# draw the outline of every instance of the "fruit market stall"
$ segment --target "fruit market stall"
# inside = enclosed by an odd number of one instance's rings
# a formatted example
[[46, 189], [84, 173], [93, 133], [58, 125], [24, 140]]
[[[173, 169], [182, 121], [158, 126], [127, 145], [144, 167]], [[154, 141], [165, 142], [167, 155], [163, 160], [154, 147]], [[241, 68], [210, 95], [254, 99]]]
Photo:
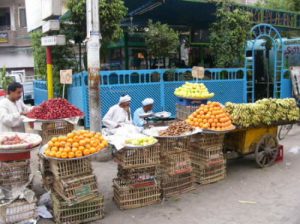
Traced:
[[37, 218], [36, 207], [36, 198], [34, 193], [30, 188], [33, 176], [30, 170], [30, 152], [39, 147], [42, 141], [41, 136], [34, 134], [28, 134], [22, 133], [9, 132], [0, 134], [0, 207], [0, 223], [16, 223]]
[[297, 106], [295, 99], [291, 98], [285, 99], [265, 99], [257, 101], [254, 103], [242, 104], [226, 103], [226, 109], [231, 117], [233, 122], [238, 128], [232, 132], [225, 135], [225, 151], [235, 151], [242, 155], [255, 154], [256, 163], [261, 167], [265, 167], [273, 165], [278, 155], [279, 145], [277, 139], [277, 130], [279, 125], [294, 123], [300, 120], [300, 110]]
[[108, 143], [101, 134], [84, 130], [79, 130], [71, 132], [64, 136], [54, 137], [45, 145], [40, 149], [40, 155], [43, 159], [48, 161], [48, 166], [44, 168], [44, 173], [52, 174], [52, 179], [48, 183], [49, 187], [51, 190], [51, 196], [53, 203], [53, 208], [54, 218], [56, 223], [82, 223], [89, 222], [101, 219], [104, 217], [104, 201], [102, 193], [98, 189], [96, 177], [93, 173], [90, 157], [108, 147]]

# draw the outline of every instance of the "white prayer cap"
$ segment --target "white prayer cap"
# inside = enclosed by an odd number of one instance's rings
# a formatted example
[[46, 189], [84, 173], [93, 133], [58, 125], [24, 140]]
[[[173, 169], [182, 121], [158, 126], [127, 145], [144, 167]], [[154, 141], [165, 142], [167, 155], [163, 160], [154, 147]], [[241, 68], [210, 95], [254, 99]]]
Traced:
[[147, 98], [143, 100], [142, 103], [143, 106], [152, 105], [154, 102], [155, 101], [151, 98]]
[[121, 96], [119, 100], [119, 104], [131, 101], [131, 97], [128, 95], [124, 95], [126, 96]]

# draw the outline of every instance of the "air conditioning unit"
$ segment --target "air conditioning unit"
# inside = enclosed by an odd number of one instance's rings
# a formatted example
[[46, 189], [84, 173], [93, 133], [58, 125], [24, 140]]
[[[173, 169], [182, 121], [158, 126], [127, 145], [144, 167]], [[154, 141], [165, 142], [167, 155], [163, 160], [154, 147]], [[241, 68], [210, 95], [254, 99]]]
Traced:
[[61, 0], [42, 0], [42, 19], [45, 20], [56, 18], [60, 16], [61, 16], [62, 7], [62, 3]]

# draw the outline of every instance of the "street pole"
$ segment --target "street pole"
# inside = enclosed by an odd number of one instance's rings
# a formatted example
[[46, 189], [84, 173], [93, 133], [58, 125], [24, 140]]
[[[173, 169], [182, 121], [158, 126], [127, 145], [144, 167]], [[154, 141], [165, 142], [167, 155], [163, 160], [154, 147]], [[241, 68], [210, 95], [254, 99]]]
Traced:
[[53, 69], [52, 54], [52, 50], [50, 46], [47, 46], [46, 49], [46, 54], [47, 70], [47, 78], [48, 94], [48, 99], [50, 99], [54, 98], [54, 94], [53, 79]]
[[102, 124], [101, 120], [100, 87], [100, 77], [99, 73], [100, 67], [100, 36], [99, 13], [99, 6], [98, 0], [86, 0], [87, 26], [87, 40], [88, 38], [87, 47], [88, 73], [89, 103], [89, 112], [90, 124], [90, 131], [101, 131]]

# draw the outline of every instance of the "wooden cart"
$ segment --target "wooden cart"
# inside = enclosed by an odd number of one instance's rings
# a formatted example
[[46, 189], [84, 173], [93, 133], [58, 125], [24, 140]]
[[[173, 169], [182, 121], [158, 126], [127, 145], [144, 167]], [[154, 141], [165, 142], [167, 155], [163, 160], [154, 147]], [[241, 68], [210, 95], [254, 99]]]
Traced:
[[278, 155], [279, 150], [279, 146], [277, 136], [278, 125], [271, 125], [273, 126], [259, 127], [237, 129], [233, 131], [226, 134], [224, 141], [224, 147], [225, 151], [233, 151], [237, 152], [241, 156], [247, 155], [255, 153], [256, 162], [261, 168], [273, 165]]

